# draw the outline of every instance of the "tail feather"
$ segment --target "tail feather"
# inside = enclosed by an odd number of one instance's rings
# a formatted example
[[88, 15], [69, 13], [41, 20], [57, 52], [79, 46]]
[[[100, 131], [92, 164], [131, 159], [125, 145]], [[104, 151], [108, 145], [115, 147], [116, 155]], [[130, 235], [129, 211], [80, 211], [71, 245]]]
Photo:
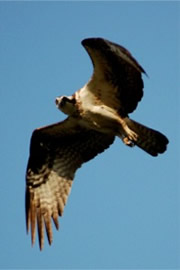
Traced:
[[137, 134], [137, 139], [133, 143], [148, 153], [153, 156], [157, 156], [157, 155], [165, 152], [167, 148], [168, 140], [163, 134], [157, 131], [147, 127], [132, 120], [128, 118], [125, 119], [126, 123], [129, 129], [133, 131]]

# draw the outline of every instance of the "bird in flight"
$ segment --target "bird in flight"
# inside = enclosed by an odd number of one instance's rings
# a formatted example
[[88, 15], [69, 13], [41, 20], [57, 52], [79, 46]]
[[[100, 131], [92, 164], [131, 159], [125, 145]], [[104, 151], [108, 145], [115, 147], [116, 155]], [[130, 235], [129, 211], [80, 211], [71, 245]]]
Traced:
[[91, 58], [94, 70], [91, 79], [80, 89], [71, 96], [61, 96], [56, 98], [56, 104], [57, 108], [68, 116], [64, 121], [40, 128], [35, 129], [32, 135], [30, 145], [30, 155], [27, 167], [26, 178], [26, 219], [27, 231], [31, 230], [31, 240], [33, 245], [35, 241], [36, 227], [38, 232], [40, 250], [44, 245], [44, 230], [46, 230], [49, 244], [51, 244], [53, 235], [51, 221], [52, 219], [57, 229], [59, 228], [58, 217], [62, 216], [66, 202], [70, 193], [76, 170], [84, 163], [94, 158], [97, 154], [101, 153], [111, 145], [116, 137], [120, 138], [124, 144], [130, 147], [137, 146], [152, 156], [156, 156], [165, 152], [169, 140], [161, 133], [145, 126], [129, 118], [129, 114], [133, 112], [136, 108], [143, 95], [143, 84], [142, 75], [145, 72], [129, 51], [119, 45], [102, 38], [87, 38], [82, 41], [82, 45], [86, 50]]

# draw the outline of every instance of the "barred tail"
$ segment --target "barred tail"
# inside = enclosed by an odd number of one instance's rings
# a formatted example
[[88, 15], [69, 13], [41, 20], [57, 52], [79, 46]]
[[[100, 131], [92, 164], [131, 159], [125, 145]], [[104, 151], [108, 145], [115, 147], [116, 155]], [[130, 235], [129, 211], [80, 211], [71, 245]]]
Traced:
[[135, 142], [133, 143], [148, 153], [153, 156], [157, 156], [160, 153], [164, 153], [166, 150], [168, 142], [169, 142], [167, 138], [161, 133], [155, 130], [151, 129], [128, 118], [125, 119], [128, 128], [137, 134], [137, 138]]

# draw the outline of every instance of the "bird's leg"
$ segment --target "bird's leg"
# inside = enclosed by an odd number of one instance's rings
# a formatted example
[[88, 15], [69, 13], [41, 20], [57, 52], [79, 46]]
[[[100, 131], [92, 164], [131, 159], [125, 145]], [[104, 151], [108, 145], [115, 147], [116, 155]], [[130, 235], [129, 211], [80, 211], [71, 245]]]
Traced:
[[121, 138], [125, 145], [126, 144], [128, 146], [133, 147], [138, 138], [138, 134], [136, 133], [132, 130], [131, 130], [123, 119], [120, 119], [121, 126], [120, 131], [121, 135], [122, 133]]

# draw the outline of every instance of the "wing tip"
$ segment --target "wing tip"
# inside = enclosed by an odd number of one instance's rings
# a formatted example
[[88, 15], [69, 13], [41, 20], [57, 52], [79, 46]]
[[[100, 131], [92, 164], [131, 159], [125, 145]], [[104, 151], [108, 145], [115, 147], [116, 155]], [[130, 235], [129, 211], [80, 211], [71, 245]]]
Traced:
[[81, 41], [81, 44], [85, 47], [97, 47], [98, 43], [97, 45], [97, 42], [101, 42], [105, 40], [104, 39], [99, 37], [89, 37], [91, 38], [86, 38]]
[[[59, 215], [58, 214], [58, 210], [55, 211], [51, 213], [52, 212], [46, 211], [44, 214], [34, 201], [31, 193], [27, 186], [26, 191], [25, 203], [26, 217], [26, 231], [27, 235], [31, 230], [31, 243], [32, 247], [34, 246], [36, 239], [36, 225], [37, 227], [37, 232], [39, 243], [39, 247], [40, 251], [42, 251], [44, 246], [44, 234], [46, 230], [46, 233], [49, 245], [51, 245], [53, 241], [53, 236], [52, 223], [52, 219], [53, 221], [57, 230], [59, 229], [59, 223], [58, 219]], [[44, 231], [44, 227], [45, 225], [45, 229]]]

